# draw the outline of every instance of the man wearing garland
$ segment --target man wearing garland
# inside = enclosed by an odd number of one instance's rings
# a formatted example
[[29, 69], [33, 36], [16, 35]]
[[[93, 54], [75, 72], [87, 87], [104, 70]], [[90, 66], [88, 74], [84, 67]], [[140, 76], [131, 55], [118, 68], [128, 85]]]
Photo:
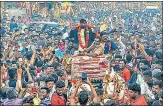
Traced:
[[100, 35], [97, 33], [99, 32], [93, 33], [91, 28], [96, 28], [93, 26], [88, 25], [85, 19], [81, 19], [80, 22], [80, 24], [76, 24], [75, 27], [76, 28], [70, 31], [70, 37], [68, 38], [73, 39], [73, 43], [77, 44], [78, 45], [78, 49], [79, 53], [85, 52], [84, 51], [84, 49], [88, 48], [93, 42], [95, 38], [95, 36], [96, 36]]

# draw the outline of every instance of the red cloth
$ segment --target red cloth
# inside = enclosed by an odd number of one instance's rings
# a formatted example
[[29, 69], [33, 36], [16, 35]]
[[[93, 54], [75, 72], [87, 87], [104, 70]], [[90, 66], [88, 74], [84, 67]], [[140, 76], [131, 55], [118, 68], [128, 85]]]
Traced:
[[122, 78], [124, 78], [125, 82], [129, 81], [131, 76], [130, 71], [125, 67], [122, 72]]
[[66, 102], [65, 99], [64, 99], [58, 95], [57, 94], [53, 94], [52, 96], [51, 103], [52, 106], [66, 106]]
[[140, 97], [133, 101], [131, 101], [131, 106], [141, 106], [139, 105], [143, 106], [147, 106], [147, 103], [144, 96], [140, 96]]
[[59, 48], [62, 52], [63, 51], [65, 50], [65, 45], [62, 41], [62, 43], [60, 43]]
[[77, 80], [76, 79], [72, 79], [71, 83], [72, 82], [75, 86], [77, 82]]
[[41, 67], [37, 67], [39, 68], [36, 68], [36, 72], [39, 73], [41, 72]]

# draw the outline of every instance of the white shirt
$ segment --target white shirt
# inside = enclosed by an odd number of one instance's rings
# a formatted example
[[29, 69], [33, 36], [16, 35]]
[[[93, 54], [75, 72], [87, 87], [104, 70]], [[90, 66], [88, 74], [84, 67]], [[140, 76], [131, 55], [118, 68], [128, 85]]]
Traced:
[[62, 35], [62, 39], [66, 39], [68, 37], [68, 33], [67, 32]]
[[24, 24], [23, 26], [22, 24], [22, 31], [20, 32], [24, 33], [24, 29], [28, 27]]
[[148, 86], [144, 81], [143, 77], [139, 74], [138, 74], [136, 83], [140, 85], [141, 89], [141, 94], [144, 95], [142, 94], [148, 95], [146, 96], [153, 98], [151, 99], [155, 99], [155, 98], [154, 94], [150, 91]]
[[120, 54], [124, 59], [126, 48], [126, 47], [121, 40], [119, 40], [119, 44], [120, 48], [119, 47]]

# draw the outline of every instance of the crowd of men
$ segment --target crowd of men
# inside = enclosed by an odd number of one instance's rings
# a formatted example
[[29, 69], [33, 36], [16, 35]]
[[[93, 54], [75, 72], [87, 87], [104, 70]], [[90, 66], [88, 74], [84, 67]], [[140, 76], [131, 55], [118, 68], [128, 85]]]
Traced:
[[[0, 56], [1, 64], [1, 77], [0, 101], [3, 106], [13, 105], [39, 105], [43, 106], [64, 105], [94, 105], [105, 105], [109, 106], [124, 105], [147, 105], [154, 106], [163, 105], [163, 83], [162, 79], [163, 75], [162, 68], [162, 41], [161, 39], [163, 30], [162, 29], [162, 12], [160, 9], [148, 10], [149, 9], [141, 10], [125, 10], [123, 11], [119, 10], [115, 11], [107, 9], [108, 8], [99, 9], [102, 5], [97, 5], [89, 3], [87, 8], [90, 11], [86, 12], [80, 9], [74, 13], [74, 16], [64, 16], [57, 20], [55, 17], [45, 17], [40, 15], [36, 10], [30, 18], [26, 15], [16, 17], [14, 16], [10, 19], [5, 11], [1, 20], [1, 42], [0, 46], [1, 50]], [[75, 54], [82, 56], [88, 56], [96, 58], [97, 56], [104, 55], [109, 55], [108, 63], [112, 69], [122, 77], [128, 91], [127, 101], [120, 102], [110, 95], [107, 95], [107, 91], [105, 89], [106, 84], [103, 82], [98, 86], [94, 86], [89, 78], [84, 81], [80, 79], [71, 79], [71, 60]], [[84, 33], [80, 38], [77, 31], [83, 30], [81, 29], [86, 29], [86, 36], [89, 35], [89, 38], [84, 38]], [[85, 39], [88, 47], [81, 47], [83, 41], [78, 39]], [[78, 6], [87, 2], [80, 2], [75, 4], [76, 8], [81, 7]], [[82, 84], [87, 84], [91, 89], [84, 89]], [[54, 21], [57, 23], [48, 23]], [[103, 77], [105, 79], [107, 75]]]

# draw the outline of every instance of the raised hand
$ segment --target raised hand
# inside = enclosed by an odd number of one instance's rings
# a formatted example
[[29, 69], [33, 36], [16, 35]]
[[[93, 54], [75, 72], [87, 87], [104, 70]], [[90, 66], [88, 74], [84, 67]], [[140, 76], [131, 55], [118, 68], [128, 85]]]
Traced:
[[82, 85], [82, 81], [81, 80], [77, 82], [77, 87], [80, 87]]
[[25, 69], [28, 73], [29, 72], [29, 68], [28, 64], [25, 64]]
[[89, 78], [87, 78], [87, 81], [86, 81], [88, 85], [91, 85], [91, 80], [90, 82]]
[[17, 69], [17, 74], [19, 78], [22, 74], [22, 69], [18, 68], [20, 69]]

